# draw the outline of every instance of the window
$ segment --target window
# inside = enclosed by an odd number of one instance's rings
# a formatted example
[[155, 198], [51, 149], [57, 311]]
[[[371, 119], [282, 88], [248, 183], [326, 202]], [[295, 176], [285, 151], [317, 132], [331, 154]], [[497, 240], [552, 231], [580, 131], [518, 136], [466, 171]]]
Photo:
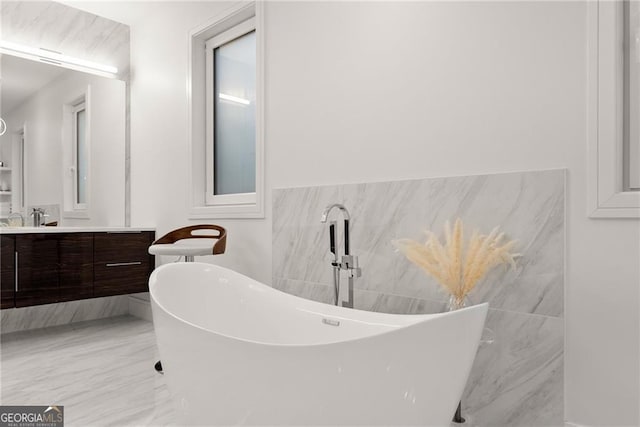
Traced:
[[86, 209], [87, 178], [88, 170], [86, 127], [86, 112], [85, 103], [82, 102], [74, 106], [73, 111], [73, 175], [74, 201], [74, 209]]
[[24, 129], [19, 133], [18, 154], [18, 160], [16, 164], [19, 170], [17, 171], [18, 183], [18, 205], [20, 211], [24, 211], [26, 205], [25, 198], [25, 133]]
[[25, 132], [24, 127], [18, 135], [17, 152], [17, 160], [15, 164], [18, 170], [16, 171], [17, 183], [18, 185], [13, 187], [15, 188], [17, 187], [18, 194], [17, 195], [17, 201], [18, 211], [24, 211], [26, 206], [25, 187]]
[[256, 199], [256, 165], [255, 161], [256, 135], [255, 117], [256, 93], [256, 46], [255, 19], [250, 19], [206, 41], [206, 82], [207, 166], [206, 205], [252, 204]]
[[190, 83], [190, 133], [189, 137], [190, 157], [190, 218], [264, 218], [263, 138], [262, 121], [264, 101], [263, 89], [262, 7], [261, 3], [239, 3], [232, 9], [191, 32]]
[[638, 6], [635, 1], [618, 0], [614, 1], [600, 0], [588, 3], [588, 104], [588, 137], [589, 141], [588, 158], [588, 205], [590, 218], [640, 218], [640, 166], [640, 32]]
[[91, 87], [87, 86], [85, 93], [77, 94], [63, 105], [62, 138], [62, 155], [64, 160], [63, 213], [64, 218], [85, 219], [90, 219], [90, 179], [91, 173], [90, 169], [91, 127]]
[[12, 174], [12, 212], [24, 212], [26, 204], [26, 169], [27, 159], [26, 155], [27, 125], [25, 122], [18, 131], [13, 134], [12, 139], [12, 163], [13, 167]]

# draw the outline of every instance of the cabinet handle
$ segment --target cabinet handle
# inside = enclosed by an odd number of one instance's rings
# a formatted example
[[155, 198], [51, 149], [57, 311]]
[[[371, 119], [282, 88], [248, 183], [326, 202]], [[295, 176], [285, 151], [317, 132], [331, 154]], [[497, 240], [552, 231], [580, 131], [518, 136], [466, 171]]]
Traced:
[[141, 265], [142, 263], [141, 261], [137, 261], [135, 262], [129, 262], [111, 263], [107, 263], [106, 266], [107, 267], [129, 266], [134, 265]]
[[15, 292], [19, 292], [18, 270], [18, 259], [19, 255], [17, 250], [14, 253], [14, 265], [15, 279], [14, 284]]

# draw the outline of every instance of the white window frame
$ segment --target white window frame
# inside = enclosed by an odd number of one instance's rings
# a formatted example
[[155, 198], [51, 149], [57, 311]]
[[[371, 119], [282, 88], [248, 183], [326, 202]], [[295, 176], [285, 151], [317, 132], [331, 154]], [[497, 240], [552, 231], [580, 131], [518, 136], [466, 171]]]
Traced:
[[[214, 195], [214, 173], [215, 133], [213, 116], [215, 107], [214, 90], [215, 65], [214, 52], [216, 48], [256, 30], [256, 21], [255, 17], [242, 22], [226, 31], [207, 40], [205, 44], [206, 54], [206, 82], [205, 84], [206, 92], [206, 167], [205, 204], [211, 206], [238, 206], [255, 204], [257, 199], [256, 192], [219, 195]], [[255, 183], [257, 188], [258, 182]]]
[[[91, 177], [92, 173], [91, 164], [91, 85], [87, 85], [85, 92], [77, 92], [63, 104], [62, 143], [62, 151], [65, 164], [63, 168], [63, 198], [62, 202], [63, 210], [62, 218], [89, 220], [91, 216]], [[80, 105], [84, 105], [85, 115], [85, 135], [86, 153], [88, 162], [87, 179], [85, 187], [85, 203], [77, 203], [77, 144], [76, 135], [77, 131], [76, 120], [76, 115]]]
[[[264, 67], [263, 6], [262, 2], [242, 2], [231, 7], [224, 12], [189, 32], [188, 90], [189, 104], [189, 114], [188, 141], [190, 166], [188, 170], [189, 193], [188, 198], [188, 215], [189, 219], [264, 218], [264, 109]], [[209, 189], [213, 197], [213, 153], [207, 154], [213, 147], [207, 148], [207, 134], [213, 135], [212, 128], [208, 129], [206, 106], [208, 92], [206, 88], [207, 41], [237, 27], [247, 26], [249, 22], [253, 22], [256, 38], [256, 136], [255, 140], [256, 148], [256, 193], [220, 195], [208, 199]], [[207, 168], [207, 162], [211, 162], [211, 167]]]
[[588, 191], [587, 195], [588, 215], [592, 218], [640, 218], [640, 191], [624, 191], [624, 143], [623, 120], [624, 111], [623, 80], [624, 55], [622, 50], [623, 24], [623, 5], [621, 1], [599, 0], [587, 3], [588, 35], [588, 118], [587, 122], [588, 150]]
[[28, 175], [26, 171], [27, 167], [27, 145], [26, 141], [28, 140], [27, 122], [25, 122], [13, 133], [12, 152], [12, 162], [13, 166], [12, 175], [12, 212], [25, 212], [27, 205], [27, 177]]
[[[625, 85], [629, 85], [625, 105], [629, 109], [625, 113], [625, 121], [630, 117], [640, 117], [640, 27], [630, 28], [634, 17], [636, 22], [640, 13], [640, 2], [636, 0], [625, 1], [625, 13], [629, 13], [625, 18], [625, 40], [627, 47], [625, 53], [629, 53], [625, 67]], [[625, 130], [625, 134], [626, 146], [623, 154], [625, 158], [624, 170], [625, 176], [625, 188], [634, 191], [640, 191], [640, 120], [629, 122]], [[634, 30], [634, 34], [629, 34]]]
[[[85, 111], [85, 126], [88, 126], [88, 113], [85, 99], [72, 107], [72, 163], [73, 173], [72, 177], [73, 185], [72, 184], [73, 192], [73, 210], [87, 210], [87, 203], [79, 203], [78, 198], [78, 187], [79, 189], [78, 177], [78, 115], [81, 111]], [[86, 135], [86, 127], [85, 130], [85, 141], [86, 147], [88, 150], [88, 135]], [[85, 202], [87, 199], [89, 194], [85, 194]], [[88, 189], [85, 185], [85, 192], [88, 193]]]

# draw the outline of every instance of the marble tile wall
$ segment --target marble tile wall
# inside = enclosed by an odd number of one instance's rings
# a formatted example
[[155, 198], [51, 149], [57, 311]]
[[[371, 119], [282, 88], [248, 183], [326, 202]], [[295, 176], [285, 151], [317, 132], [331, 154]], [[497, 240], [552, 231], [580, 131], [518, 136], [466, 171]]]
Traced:
[[0, 334], [62, 325], [85, 321], [129, 314], [129, 299], [128, 295], [97, 298], [19, 308], [6, 309], [0, 310]]
[[273, 195], [273, 286], [298, 296], [330, 303], [333, 291], [327, 225], [319, 223], [321, 212], [329, 203], [342, 202], [351, 212], [351, 252], [359, 256], [363, 276], [356, 281], [355, 308], [394, 313], [433, 313], [445, 310], [447, 298], [435, 281], [409, 262], [392, 247], [391, 241], [398, 238], [422, 239], [424, 228], [440, 232], [446, 220], [463, 219], [468, 234], [475, 228], [487, 232], [498, 225], [510, 239], [518, 239], [517, 252], [522, 254], [515, 269], [498, 267], [476, 286], [470, 297], [472, 302], [489, 302], [491, 308], [486, 325], [495, 335], [495, 341], [481, 345], [464, 396], [463, 411], [473, 425], [518, 426], [563, 424], [564, 258], [564, 242], [565, 170], [542, 171], [300, 188], [275, 189]]
[[4, 40], [28, 46], [53, 50], [68, 55], [95, 62], [117, 66], [119, 73], [119, 79], [127, 80], [130, 64], [130, 29], [127, 25], [102, 17], [53, 1], [2, 1], [0, 5], [1, 24], [0, 34]]

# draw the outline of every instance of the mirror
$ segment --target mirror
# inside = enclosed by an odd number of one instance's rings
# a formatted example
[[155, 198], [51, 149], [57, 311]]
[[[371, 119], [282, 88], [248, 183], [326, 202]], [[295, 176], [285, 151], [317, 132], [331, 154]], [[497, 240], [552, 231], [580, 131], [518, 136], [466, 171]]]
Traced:
[[49, 2], [2, 2], [2, 28], [0, 66], [0, 115], [6, 123], [7, 129], [0, 139], [0, 221], [8, 222], [9, 214], [17, 212], [22, 214], [26, 225], [31, 225], [29, 214], [35, 207], [45, 208], [45, 223], [57, 222], [60, 226], [126, 226], [126, 196], [125, 177], [128, 146], [127, 99], [127, 86], [129, 43], [128, 26], [57, 3]]

